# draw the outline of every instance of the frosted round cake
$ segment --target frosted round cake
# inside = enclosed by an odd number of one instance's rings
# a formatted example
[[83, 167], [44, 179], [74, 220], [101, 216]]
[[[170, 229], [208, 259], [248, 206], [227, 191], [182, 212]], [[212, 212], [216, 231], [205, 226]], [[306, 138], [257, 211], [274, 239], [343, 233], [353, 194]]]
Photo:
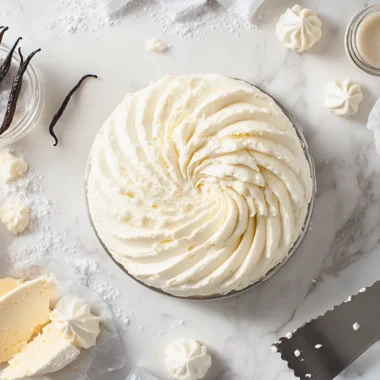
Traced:
[[129, 274], [147, 285], [177, 296], [186, 297], [220, 295], [245, 288], [261, 279], [287, 256], [303, 229], [313, 189], [310, 167], [293, 124], [273, 99], [255, 87], [244, 82], [215, 74], [166, 76], [135, 93], [129, 93], [108, 118], [94, 141], [89, 160], [87, 191], [89, 211], [97, 234], [113, 258], [126, 269]]

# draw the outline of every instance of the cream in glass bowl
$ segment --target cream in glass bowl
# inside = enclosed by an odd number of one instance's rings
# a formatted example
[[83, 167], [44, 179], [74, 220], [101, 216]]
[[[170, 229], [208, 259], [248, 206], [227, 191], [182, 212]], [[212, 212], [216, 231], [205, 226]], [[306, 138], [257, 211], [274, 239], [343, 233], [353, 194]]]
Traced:
[[86, 179], [86, 193], [90, 219], [97, 235], [105, 249], [124, 271], [141, 283], [151, 288], [174, 296], [195, 299], [213, 299], [237, 294], [267, 279], [292, 256], [308, 230], [315, 197], [315, 176], [313, 163], [303, 136], [280, 106], [268, 95], [248, 83], [217, 74], [197, 74], [180, 76], [168, 75], [133, 94], [128, 94], [106, 121], [95, 139], [89, 158]]
[[380, 4], [366, 7], [354, 15], [347, 28], [345, 39], [346, 52], [349, 58], [357, 67], [366, 72], [373, 75], [380, 76]]

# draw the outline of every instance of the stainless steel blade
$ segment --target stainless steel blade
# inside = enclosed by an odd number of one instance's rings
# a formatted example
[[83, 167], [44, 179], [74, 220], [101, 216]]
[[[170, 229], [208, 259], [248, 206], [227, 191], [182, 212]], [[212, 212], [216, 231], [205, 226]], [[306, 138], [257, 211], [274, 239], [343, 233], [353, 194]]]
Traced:
[[324, 315], [307, 323], [292, 334], [293, 336], [289, 339], [285, 337], [278, 342], [274, 344], [281, 354], [282, 359], [288, 362], [288, 367], [293, 370], [295, 375], [301, 379], [326, 380], [332, 380], [380, 338], [380, 282], [376, 282], [371, 288], [362, 289], [359, 293], [340, 305], [329, 311]]

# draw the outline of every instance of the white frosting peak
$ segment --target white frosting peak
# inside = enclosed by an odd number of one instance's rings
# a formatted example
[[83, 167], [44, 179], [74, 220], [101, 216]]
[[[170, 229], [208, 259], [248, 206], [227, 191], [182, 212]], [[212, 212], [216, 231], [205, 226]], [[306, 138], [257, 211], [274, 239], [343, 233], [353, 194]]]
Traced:
[[91, 153], [87, 193], [90, 212], [98, 235], [115, 259], [125, 267], [129, 273], [145, 283], [181, 297], [223, 294], [244, 288], [260, 279], [271, 269], [285, 258], [303, 228], [312, 190], [310, 168], [293, 125], [273, 99], [248, 83], [214, 74], [167, 76], [134, 94], [127, 94], [124, 100], [110, 116], [96, 138]]
[[55, 328], [63, 334], [63, 336], [77, 347], [86, 349], [96, 345], [96, 339], [100, 332], [99, 322], [100, 318], [92, 314], [90, 307], [85, 301], [72, 295], [66, 295], [59, 300], [50, 315], [50, 318]]
[[310, 48], [316, 43], [318, 42], [322, 35], [322, 23], [315, 12], [309, 9], [304, 8], [298, 5], [294, 5], [291, 9], [289, 7], [286, 11], [280, 18], [276, 26], [276, 32], [279, 40], [287, 47], [298, 52], [301, 52]]
[[206, 347], [194, 340], [188, 340], [182, 339], [168, 346], [166, 350], [166, 365], [171, 378], [178, 380], [194, 380], [203, 379], [208, 371], [212, 364], [212, 358], [208, 353]]
[[347, 116], [354, 115], [357, 113], [359, 105], [363, 99], [363, 95], [360, 84], [355, 83], [349, 79], [344, 80], [336, 80], [331, 82], [326, 86], [325, 91], [325, 104], [331, 111], [340, 116]]

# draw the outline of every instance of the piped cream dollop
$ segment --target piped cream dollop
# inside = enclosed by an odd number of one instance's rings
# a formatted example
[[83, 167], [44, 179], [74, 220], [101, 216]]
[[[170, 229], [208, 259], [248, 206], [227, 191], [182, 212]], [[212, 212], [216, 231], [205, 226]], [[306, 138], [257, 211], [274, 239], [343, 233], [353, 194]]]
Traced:
[[310, 168], [299, 139], [291, 122], [274, 100], [255, 87], [244, 82], [216, 74], [198, 74], [200, 75], [166, 76], [134, 94], [128, 94], [107, 120], [95, 140], [90, 155], [87, 194], [90, 213], [99, 237], [113, 256], [130, 274], [146, 284], [182, 297], [224, 294], [244, 288], [257, 281], [284, 259], [302, 231], [312, 192], [312, 184]]
[[212, 359], [208, 352], [207, 347], [194, 340], [185, 339], [181, 339], [168, 346], [165, 353], [166, 361], [166, 365], [171, 378], [178, 380], [198, 380], [204, 378], [212, 364]]
[[91, 311], [90, 305], [83, 300], [73, 295], [66, 295], [58, 301], [54, 309], [50, 314], [50, 318], [55, 329], [56, 329], [61, 333], [63, 337], [69, 341], [78, 348], [88, 349], [96, 344], [96, 339], [100, 332], [100, 318], [92, 314]]
[[325, 100], [324, 98], [325, 106], [327, 107], [338, 116], [348, 116], [355, 115], [358, 111], [359, 106], [363, 99], [363, 95], [360, 84], [355, 83], [349, 79], [343, 80], [335, 80], [331, 82], [326, 86], [325, 91]]
[[276, 26], [276, 33], [278, 38], [286, 47], [299, 52], [309, 49], [319, 41], [322, 36], [322, 23], [315, 12], [309, 9], [304, 8], [298, 5], [294, 5], [292, 8], [288, 8], [284, 14], [280, 18]]

